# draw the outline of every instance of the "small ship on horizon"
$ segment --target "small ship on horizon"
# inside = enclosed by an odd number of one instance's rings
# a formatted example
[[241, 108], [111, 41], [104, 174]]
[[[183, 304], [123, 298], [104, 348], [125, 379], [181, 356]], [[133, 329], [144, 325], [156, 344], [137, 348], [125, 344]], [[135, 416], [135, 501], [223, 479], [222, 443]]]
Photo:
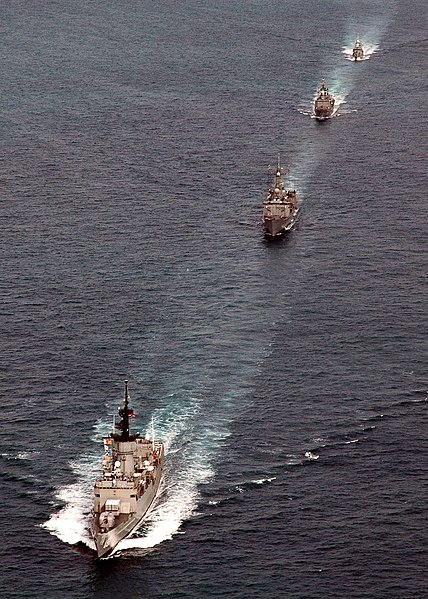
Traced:
[[324, 120], [332, 115], [334, 110], [335, 99], [333, 97], [329, 92], [328, 88], [326, 84], [325, 80], [322, 80], [321, 87], [318, 94], [314, 104], [314, 109], [315, 117], [319, 120]]
[[104, 441], [105, 456], [102, 465], [103, 471], [102, 476], [96, 480], [94, 487], [94, 498], [91, 527], [98, 557], [106, 557], [112, 553], [120, 541], [135, 531], [152, 505], [157, 495], [162, 475], [164, 456], [164, 444], [154, 439], [153, 424], [151, 438], [140, 438], [139, 433], [130, 434], [130, 418], [136, 417], [129, 405], [128, 381], [125, 381], [125, 393], [123, 405], [119, 410], [121, 421], [114, 426], [122, 432], [110, 434]]
[[274, 186], [269, 189], [267, 197], [263, 204], [263, 224], [265, 237], [269, 239], [277, 238], [281, 236], [292, 228], [296, 220], [299, 211], [296, 191], [286, 190], [282, 177], [284, 169], [280, 164], [280, 156], [278, 155], [277, 167], [275, 173]]
[[352, 52], [352, 56], [355, 62], [359, 61], [357, 60], [362, 60], [364, 56], [364, 53], [361, 42], [357, 36], [356, 42], [355, 40], [355, 45]]

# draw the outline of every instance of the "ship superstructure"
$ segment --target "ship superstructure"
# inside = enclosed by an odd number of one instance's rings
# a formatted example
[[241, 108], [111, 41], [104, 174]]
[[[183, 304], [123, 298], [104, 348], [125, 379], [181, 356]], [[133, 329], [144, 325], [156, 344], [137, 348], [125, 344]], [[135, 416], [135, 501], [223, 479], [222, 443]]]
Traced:
[[323, 80], [314, 105], [314, 110], [316, 118], [320, 120], [323, 120], [332, 115], [334, 108], [335, 101], [332, 95], [330, 94], [327, 86], [325, 80]]
[[353, 49], [352, 56], [355, 61], [362, 60], [364, 56], [364, 53], [361, 42], [358, 37], [355, 42], [355, 45]]
[[286, 190], [282, 177], [284, 169], [280, 164], [280, 158], [278, 154], [278, 160], [275, 174], [273, 187], [269, 188], [267, 197], [263, 203], [263, 224], [265, 236], [272, 239], [280, 236], [293, 227], [299, 211], [296, 191]]
[[131, 534], [139, 525], [151, 506], [157, 494], [161, 480], [164, 457], [164, 443], [154, 440], [153, 425], [151, 438], [141, 438], [139, 433], [130, 434], [130, 419], [136, 417], [129, 405], [128, 382], [125, 380], [125, 393], [123, 405], [119, 410], [120, 421], [115, 426], [120, 432], [113, 432], [104, 441], [105, 454], [102, 465], [102, 476], [96, 480], [94, 487], [94, 498], [92, 518], [92, 531], [98, 557], [107, 557], [115, 548], [119, 541]]

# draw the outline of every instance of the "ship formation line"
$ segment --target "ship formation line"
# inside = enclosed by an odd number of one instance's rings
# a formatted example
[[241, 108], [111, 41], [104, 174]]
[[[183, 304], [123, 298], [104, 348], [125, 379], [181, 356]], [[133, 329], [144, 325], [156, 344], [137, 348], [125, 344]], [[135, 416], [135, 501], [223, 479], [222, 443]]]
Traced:
[[[124, 404], [118, 409], [120, 421], [113, 426], [120, 432], [114, 431], [104, 439], [104, 455], [101, 474], [94, 483], [91, 531], [95, 543], [97, 558], [105, 558], [112, 554], [121, 540], [132, 534], [144, 521], [158, 494], [163, 470], [165, 451], [163, 442], [155, 439], [152, 423], [152, 434], [143, 439], [138, 432], [131, 433], [130, 421], [136, 416], [129, 404], [128, 381], [124, 381]], [[287, 190], [283, 181], [284, 170], [279, 155], [274, 175], [273, 186], [269, 188], [267, 196], [263, 203], [263, 224], [264, 234], [267, 239], [277, 239], [292, 229], [299, 213], [298, 198], [295, 190]], [[325, 120], [333, 114], [335, 101], [324, 79], [314, 103], [314, 113], [317, 120]], [[356, 62], [362, 60], [365, 54], [358, 36], [351, 56]]]
[[[294, 227], [299, 211], [298, 198], [295, 190], [286, 190], [282, 177], [284, 170], [280, 163], [280, 158], [278, 154], [278, 161], [274, 179], [273, 187], [269, 188], [267, 196], [263, 203], [262, 221], [265, 238], [271, 240], [280, 238]], [[317, 93], [313, 108], [316, 120], [321, 122], [327, 120], [333, 115], [335, 106], [335, 99], [329, 91], [325, 80], [322, 80], [320, 88]], [[358, 36], [353, 49], [352, 56], [355, 62], [363, 60], [364, 55], [364, 49]]]

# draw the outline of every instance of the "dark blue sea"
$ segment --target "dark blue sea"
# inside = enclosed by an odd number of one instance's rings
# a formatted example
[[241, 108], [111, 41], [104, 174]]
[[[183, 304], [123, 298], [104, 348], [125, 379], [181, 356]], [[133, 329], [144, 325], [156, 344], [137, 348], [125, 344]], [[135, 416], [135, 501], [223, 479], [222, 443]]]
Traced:
[[[422, 599], [428, 597], [427, 501], [428, 497], [427, 257], [427, 0], [73, 0], [2, 0], [0, 28], [0, 184], [1, 276], [0, 597], [7, 599]], [[89, 530], [93, 480], [101, 473], [102, 440], [123, 397], [123, 381], [128, 378], [136, 429], [147, 432], [153, 417], [156, 436], [165, 441], [167, 452], [162, 492], [146, 524], [109, 559], [96, 561]], [[267, 244], [261, 232], [261, 210], [278, 152], [287, 170], [287, 184], [297, 191], [301, 204], [299, 223], [282, 241]], [[311, 117], [312, 102], [323, 78], [336, 98], [335, 116], [321, 124]], [[355, 64], [349, 58], [357, 34], [366, 50], [365, 61]]]

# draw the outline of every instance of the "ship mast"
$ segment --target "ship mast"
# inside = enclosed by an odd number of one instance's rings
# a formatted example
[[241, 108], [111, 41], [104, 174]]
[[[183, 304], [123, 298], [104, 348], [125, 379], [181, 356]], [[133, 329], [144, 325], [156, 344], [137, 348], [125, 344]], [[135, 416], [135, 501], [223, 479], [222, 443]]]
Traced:
[[134, 417], [134, 412], [129, 406], [128, 382], [129, 381], [125, 380], [124, 401], [123, 406], [118, 410], [121, 418], [120, 422], [116, 424], [116, 428], [122, 432], [119, 434], [113, 435], [114, 439], [123, 442], [134, 440], [138, 435], [130, 435], [130, 417]]
[[282, 183], [283, 185], [282, 178], [282, 174], [284, 173], [284, 169], [280, 164], [280, 155], [278, 152], [277, 163], [277, 168], [275, 176], [275, 188], [281, 188]]

